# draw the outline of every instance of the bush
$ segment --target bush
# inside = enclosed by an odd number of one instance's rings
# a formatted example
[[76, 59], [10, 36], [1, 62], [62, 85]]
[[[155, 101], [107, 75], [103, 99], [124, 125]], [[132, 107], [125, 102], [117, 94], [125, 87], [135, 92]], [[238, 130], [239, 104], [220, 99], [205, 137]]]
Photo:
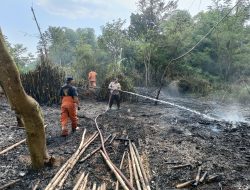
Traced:
[[183, 79], [179, 80], [178, 86], [181, 93], [193, 93], [197, 94], [206, 95], [210, 92], [212, 88], [209, 82], [208, 81], [203, 79], [190, 78], [188, 79]]

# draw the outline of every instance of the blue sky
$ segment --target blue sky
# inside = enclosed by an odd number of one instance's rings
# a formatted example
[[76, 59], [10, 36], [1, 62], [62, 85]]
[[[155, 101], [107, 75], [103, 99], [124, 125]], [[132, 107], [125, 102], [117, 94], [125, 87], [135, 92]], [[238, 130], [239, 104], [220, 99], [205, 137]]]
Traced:
[[[38, 31], [30, 9], [33, 5], [34, 10], [42, 31], [45, 31], [50, 26], [65, 26], [73, 29], [89, 27], [94, 28], [97, 34], [100, 34], [100, 27], [109, 21], [119, 18], [126, 19], [129, 23], [129, 17], [132, 12], [136, 12], [136, 0], [5, 0], [1, 2], [0, 15], [0, 26], [4, 34], [12, 44], [20, 43], [27, 47], [29, 52], [35, 53], [38, 40]], [[206, 10], [208, 6], [212, 4], [210, 0], [179, 0], [178, 7], [180, 9], [188, 9], [193, 16], [201, 10]]]

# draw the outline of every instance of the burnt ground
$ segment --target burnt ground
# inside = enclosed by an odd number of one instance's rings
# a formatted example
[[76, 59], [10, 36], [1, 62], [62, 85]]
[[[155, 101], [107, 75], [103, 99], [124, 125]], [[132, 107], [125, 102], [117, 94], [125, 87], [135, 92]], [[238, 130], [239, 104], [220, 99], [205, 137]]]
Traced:
[[[234, 190], [239, 189], [246, 190], [250, 189], [250, 126], [247, 122], [250, 115], [247, 108], [237, 106], [238, 113], [242, 113], [243, 122], [231, 123], [233, 122], [207, 120], [196, 114], [168, 105], [162, 105], [154, 106], [153, 102], [143, 100], [136, 103], [123, 103], [121, 110], [111, 110], [104, 114], [98, 119], [98, 123], [106, 138], [110, 134], [120, 138], [128, 138], [135, 142], [141, 156], [151, 182], [151, 186], [153, 190], [175, 189], [176, 184], [185, 182], [195, 178], [200, 165], [202, 174], [207, 170], [208, 176], [219, 175], [213, 180], [204, 182], [196, 187], [191, 187], [186, 189], [213, 189]], [[63, 163], [72, 155], [79, 145], [83, 129], [87, 129], [86, 139], [96, 130], [92, 119], [97, 115], [103, 112], [108, 106], [104, 103], [86, 99], [81, 102], [79, 125], [80, 129], [77, 133], [71, 134], [66, 138], [60, 137], [60, 106], [48, 107], [42, 107], [45, 119], [48, 150], [56, 159], [55, 167], [46, 167], [40, 171], [35, 171], [31, 169], [29, 156], [26, 144], [23, 144], [0, 156], [0, 187], [12, 180], [19, 179], [21, 180], [8, 189], [31, 189], [39, 179], [39, 189], [44, 189]], [[98, 152], [94, 156], [82, 163], [77, 163], [64, 185], [63, 189], [72, 189], [82, 171], [89, 172], [90, 181], [100, 184], [105, 181], [108, 185], [108, 189], [114, 189], [115, 178], [106, 165]], [[0, 106], [0, 151], [5, 148], [25, 138], [25, 131], [16, 126], [15, 116], [3, 97]], [[203, 101], [190, 98], [170, 98], [163, 96], [166, 100], [215, 116], [221, 116], [218, 110], [226, 110], [227, 117], [232, 108], [225, 105], [220, 105], [215, 102]], [[123, 153], [127, 148], [123, 141], [115, 140], [111, 143], [107, 142], [106, 147], [111, 159], [118, 167]], [[86, 151], [81, 158], [101, 144], [98, 137]], [[175, 165], [189, 164], [189, 166], [175, 169]], [[125, 158], [125, 169], [128, 164]], [[126, 168], [123, 173], [128, 173]]]

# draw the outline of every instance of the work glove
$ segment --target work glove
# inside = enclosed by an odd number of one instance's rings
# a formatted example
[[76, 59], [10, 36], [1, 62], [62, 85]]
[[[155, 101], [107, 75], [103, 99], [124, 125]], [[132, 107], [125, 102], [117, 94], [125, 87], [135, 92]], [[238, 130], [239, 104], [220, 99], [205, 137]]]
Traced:
[[80, 110], [80, 106], [79, 105], [77, 109]]

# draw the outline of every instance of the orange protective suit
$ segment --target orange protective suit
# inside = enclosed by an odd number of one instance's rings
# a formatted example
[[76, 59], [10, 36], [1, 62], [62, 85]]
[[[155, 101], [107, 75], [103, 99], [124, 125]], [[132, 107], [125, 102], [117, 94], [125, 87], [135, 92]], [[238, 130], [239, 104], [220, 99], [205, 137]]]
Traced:
[[96, 87], [96, 79], [97, 73], [94, 71], [90, 71], [88, 75], [89, 83], [90, 83], [90, 87]]
[[61, 121], [62, 131], [62, 135], [68, 135], [68, 131], [67, 126], [68, 119], [70, 119], [72, 124], [72, 129], [76, 129], [77, 127], [78, 120], [77, 113], [77, 107], [76, 102], [75, 104], [72, 96], [64, 96], [62, 97], [61, 114]]

